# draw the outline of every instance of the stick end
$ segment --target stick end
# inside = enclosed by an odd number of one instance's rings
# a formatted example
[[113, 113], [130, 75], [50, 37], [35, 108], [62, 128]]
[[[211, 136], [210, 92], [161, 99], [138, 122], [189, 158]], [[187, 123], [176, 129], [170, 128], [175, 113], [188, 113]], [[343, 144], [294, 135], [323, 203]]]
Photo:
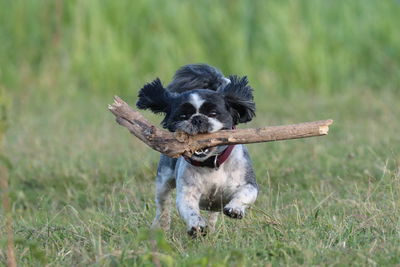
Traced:
[[320, 125], [319, 130], [320, 135], [327, 135], [329, 131], [329, 126], [327, 125], [323, 125], [325, 126], [321, 126]]
[[115, 95], [113, 99], [114, 99], [114, 105], [119, 106], [121, 106], [124, 102], [121, 98], [116, 95]]
[[329, 126], [333, 124], [333, 120], [331, 119], [329, 119], [325, 121], [325, 124], [319, 127], [319, 131], [320, 135], [327, 135], [329, 131]]
[[[111, 106], [110, 104], [109, 107], [110, 110], [113, 110], [123, 105], [124, 101], [119, 97], [118, 96], [114, 96], [114, 102]], [[110, 109], [110, 105], [112, 108], [113, 109]]]

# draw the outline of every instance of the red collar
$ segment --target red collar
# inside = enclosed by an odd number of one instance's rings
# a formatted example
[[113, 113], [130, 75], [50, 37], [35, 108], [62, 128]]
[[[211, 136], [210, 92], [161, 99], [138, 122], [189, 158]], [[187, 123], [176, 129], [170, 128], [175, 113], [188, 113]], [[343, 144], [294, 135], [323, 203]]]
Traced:
[[185, 160], [189, 163], [194, 166], [202, 167], [206, 167], [218, 169], [228, 158], [230, 155], [235, 145], [229, 145], [221, 154], [209, 157], [209, 158], [204, 161], [197, 161], [185, 156], [184, 157]]
[[[227, 160], [231, 153], [235, 145], [228, 145], [228, 146], [221, 154], [213, 156], [209, 158], [204, 161], [197, 161], [185, 156], [184, 157], [185, 160], [189, 163], [194, 166], [203, 167], [207, 167], [217, 169]], [[232, 126], [232, 129], [236, 129], [236, 125]]]

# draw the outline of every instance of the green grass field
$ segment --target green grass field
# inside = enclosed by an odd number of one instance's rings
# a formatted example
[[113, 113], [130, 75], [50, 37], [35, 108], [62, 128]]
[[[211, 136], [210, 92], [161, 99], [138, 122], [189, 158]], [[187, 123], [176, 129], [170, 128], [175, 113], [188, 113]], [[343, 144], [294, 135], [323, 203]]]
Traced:
[[328, 137], [253, 145], [249, 146], [253, 158], [261, 193], [255, 205], [243, 220], [237, 221], [221, 216], [216, 233], [199, 240], [193, 240], [187, 236], [185, 226], [174, 210], [172, 231], [163, 237], [156, 235], [154, 244], [147, 231], [155, 212], [154, 200], [154, 178], [158, 154], [137, 141], [124, 129], [116, 124], [106, 109], [111, 97], [94, 97], [90, 94], [69, 97], [49, 98], [32, 94], [19, 97], [11, 111], [12, 125], [8, 132], [6, 150], [12, 161], [11, 179], [18, 261], [23, 265], [103, 265], [121, 264], [125, 266], [151, 264], [154, 255], [166, 264], [215, 266], [236, 264], [261, 265], [266, 263], [296, 265], [390, 265], [400, 262], [399, 235], [400, 159], [399, 124], [400, 108], [397, 104], [400, 95], [390, 93], [380, 94], [359, 90], [342, 96], [318, 97], [307, 93], [292, 97], [271, 96], [267, 99], [257, 98], [260, 107], [257, 119], [247, 126], [270, 125], [334, 117], [335, 122]]
[[[0, 89], [4, 89], [11, 103], [8, 110], [8, 124], [3, 153], [12, 163], [9, 179], [17, 261], [20, 266], [226, 266], [308, 266], [312, 265], [347, 266], [391, 266], [400, 264], [400, 40], [399, 1], [343, 1], [221, 1], [187, 2], [169, 1], [40, 1], [0, 1]], [[149, 227], [155, 213], [154, 194], [154, 177], [159, 155], [138, 141], [116, 123], [106, 107], [118, 93], [130, 104], [135, 103], [137, 91], [146, 82], [158, 76], [166, 83], [179, 66], [194, 62], [209, 62], [227, 73], [247, 74], [255, 90], [257, 118], [243, 127], [274, 125], [331, 118], [335, 120], [328, 136], [308, 139], [249, 145], [261, 191], [258, 199], [241, 221], [221, 216], [215, 233], [195, 240], [187, 236], [185, 226], [174, 208], [172, 229], [169, 233], [150, 232]], [[0, 265], [6, 263], [6, 234], [3, 209], [0, 215]], [[158, 124], [161, 118], [146, 112], [146, 116]]]

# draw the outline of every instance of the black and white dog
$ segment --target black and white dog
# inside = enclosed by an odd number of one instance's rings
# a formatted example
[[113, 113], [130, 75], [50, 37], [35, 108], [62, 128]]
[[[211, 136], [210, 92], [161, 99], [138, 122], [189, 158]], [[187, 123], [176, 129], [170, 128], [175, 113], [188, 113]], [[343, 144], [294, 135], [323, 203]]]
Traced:
[[[156, 216], [153, 222], [153, 227], [169, 228], [170, 220], [169, 206], [171, 189], [177, 188], [176, 204], [180, 215], [186, 222], [189, 234], [193, 236], [206, 233], [207, 226], [213, 230], [220, 211], [232, 218], [241, 219], [244, 215], [246, 207], [255, 201], [258, 193], [258, 188], [248, 151], [243, 144], [233, 146], [220, 146], [199, 150], [190, 158], [181, 157], [176, 159], [161, 155], [156, 178], [156, 203], [157, 207]], [[165, 89], [159, 79], [144, 86], [139, 93], [139, 99], [136, 105], [141, 109], [148, 109], [155, 113], [166, 114], [161, 126], [172, 132], [182, 131], [192, 135], [200, 133], [210, 133], [225, 129], [232, 129], [238, 124], [250, 121], [255, 114], [255, 104], [253, 100], [252, 89], [249, 85], [246, 77], [240, 78], [236, 76], [224, 77], [220, 71], [215, 68], [205, 64], [185, 65], [177, 71], [172, 82]], [[200, 209], [207, 210], [211, 212], [207, 221], [200, 215]]]

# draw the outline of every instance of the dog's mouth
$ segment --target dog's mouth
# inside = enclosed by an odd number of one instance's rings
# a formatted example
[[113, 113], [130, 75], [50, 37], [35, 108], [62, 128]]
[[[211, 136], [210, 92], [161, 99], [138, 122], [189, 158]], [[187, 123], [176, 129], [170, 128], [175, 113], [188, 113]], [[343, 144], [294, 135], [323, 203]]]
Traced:
[[202, 148], [204, 149], [199, 149], [194, 152], [194, 155], [197, 157], [203, 157], [207, 156], [210, 151], [210, 149], [208, 148]]
[[199, 161], [204, 161], [213, 156], [217, 155], [223, 151], [226, 147], [227, 146], [220, 146], [216, 147], [211, 147], [195, 150], [191, 158], [194, 160]]

